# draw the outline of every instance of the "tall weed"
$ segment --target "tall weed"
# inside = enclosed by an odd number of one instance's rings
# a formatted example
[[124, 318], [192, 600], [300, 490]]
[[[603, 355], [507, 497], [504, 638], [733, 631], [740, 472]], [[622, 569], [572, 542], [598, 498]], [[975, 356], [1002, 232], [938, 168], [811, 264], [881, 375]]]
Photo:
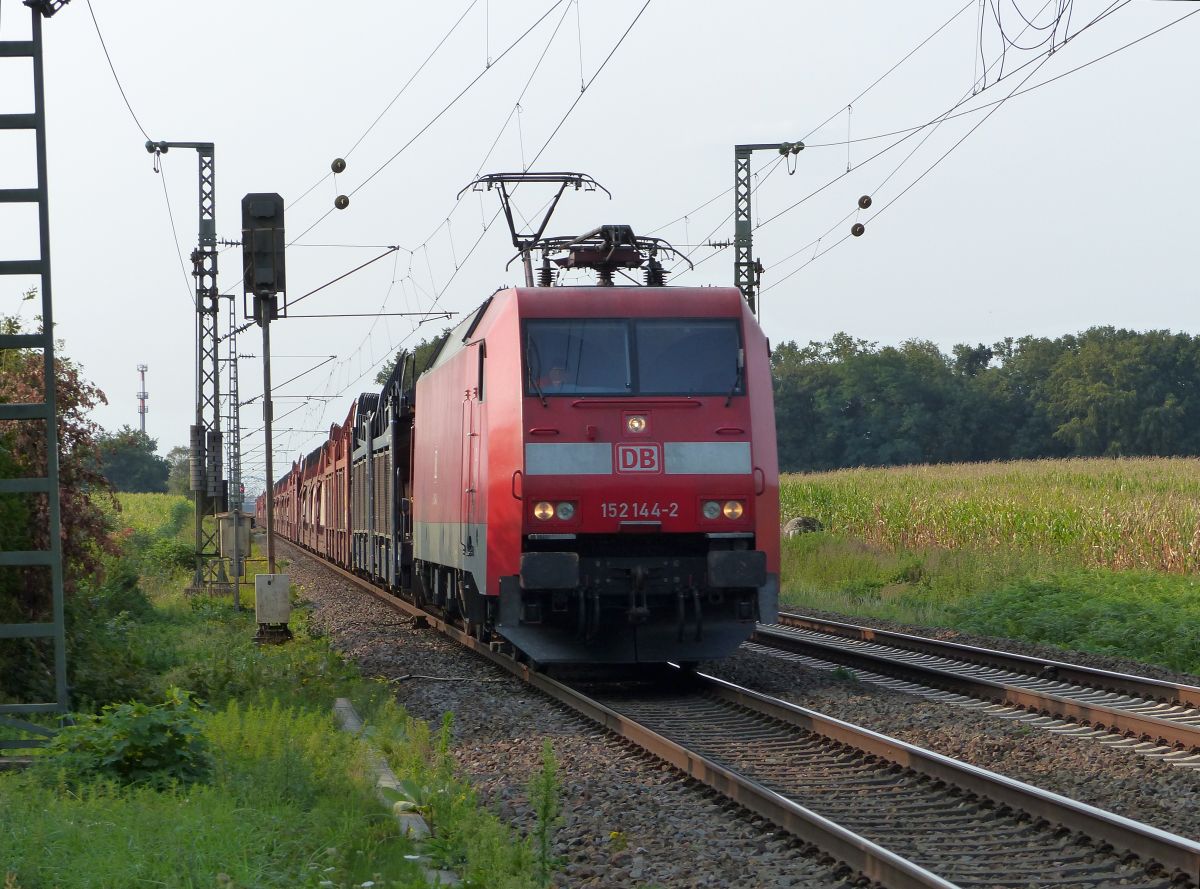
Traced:
[[783, 517], [810, 516], [819, 520], [826, 529], [891, 550], [1003, 549], [1051, 557], [1082, 567], [1104, 567], [1118, 570], [1145, 569], [1182, 573], [1200, 573], [1200, 458], [1101, 459], [1096, 458], [863, 469], [785, 476], [780, 484]]

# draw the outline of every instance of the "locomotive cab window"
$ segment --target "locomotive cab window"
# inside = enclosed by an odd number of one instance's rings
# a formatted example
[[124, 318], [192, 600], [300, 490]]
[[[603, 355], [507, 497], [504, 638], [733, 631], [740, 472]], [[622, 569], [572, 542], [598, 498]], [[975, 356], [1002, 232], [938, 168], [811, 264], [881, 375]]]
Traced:
[[629, 395], [632, 386], [630, 368], [629, 342], [626, 322], [619, 320], [597, 319], [533, 320], [527, 324], [525, 357], [526, 367], [526, 392], [532, 395]]
[[743, 370], [737, 322], [722, 319], [698, 320], [643, 320], [634, 322], [638, 373], [638, 392], [644, 394], [692, 395], [706, 394], [743, 394]]
[[744, 360], [738, 321], [732, 319], [539, 319], [526, 322], [525, 349], [526, 395], [544, 397], [558, 395], [744, 395]]

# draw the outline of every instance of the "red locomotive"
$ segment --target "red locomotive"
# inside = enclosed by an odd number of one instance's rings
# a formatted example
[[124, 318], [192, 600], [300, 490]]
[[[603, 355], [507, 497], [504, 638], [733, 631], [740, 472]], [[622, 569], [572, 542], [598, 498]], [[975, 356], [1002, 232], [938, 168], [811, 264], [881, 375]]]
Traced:
[[[529, 286], [497, 291], [458, 325], [418, 377], [412, 355], [402, 355], [382, 392], [362, 395], [327, 441], [297, 464], [274, 488], [277, 533], [466, 625], [478, 638], [499, 638], [536, 663], [689, 663], [729, 655], [763, 621], [776, 617], [779, 570], [778, 470], [768, 343], [737, 288], [666, 288], [656, 254], [663, 242], [633, 236], [625, 226], [608, 226], [577, 239], [541, 240], [543, 285], [554, 283], [550, 252], [559, 267], [595, 269], [601, 286]], [[649, 286], [612, 286], [614, 271], [641, 267]]]

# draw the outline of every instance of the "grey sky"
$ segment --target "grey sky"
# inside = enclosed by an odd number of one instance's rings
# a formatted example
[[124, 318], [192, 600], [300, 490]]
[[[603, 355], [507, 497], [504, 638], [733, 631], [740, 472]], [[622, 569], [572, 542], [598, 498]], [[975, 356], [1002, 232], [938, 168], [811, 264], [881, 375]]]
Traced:
[[[498, 207], [494, 195], [454, 197], [476, 173], [518, 169], [539, 151], [590, 79], [644, 2], [564, 1], [508, 55], [499, 56], [554, 0], [479, 0], [422, 73], [354, 151], [350, 148], [470, 3], [172, 2], [140, 4], [93, 0], [93, 7], [131, 104], [152, 139], [216, 142], [219, 236], [240, 237], [239, 199], [248, 191], [279, 191], [289, 202], [320, 183], [287, 211], [292, 239], [332, 209], [334, 194], [356, 190], [348, 210], [330, 212], [300, 244], [400, 245], [408, 249], [304, 301], [304, 313], [428, 310], [464, 311], [520, 275], [502, 222], [481, 232]], [[894, 205], [888, 204], [988, 112], [966, 115], [916, 135], [870, 162], [893, 138], [850, 143], [850, 174], [756, 232], [756, 252], [766, 265], [763, 320], [772, 341], [822, 339], [839, 330], [887, 344], [922, 336], [947, 346], [1026, 334], [1057, 335], [1099, 324], [1194, 331], [1200, 326], [1189, 207], [1195, 186], [1198, 15], [1102, 62], [1006, 103]], [[620, 221], [683, 245], [731, 237], [731, 194], [658, 231], [731, 186], [734, 142], [808, 139], [792, 176], [768, 154], [757, 156], [756, 216], [764, 222], [847, 169], [846, 141], [928, 122], [960, 100], [1002, 46], [994, 20], [983, 25], [984, 62], [977, 59], [978, 3], [846, 112], [847, 102], [965, 5], [963, 1], [694, 3], [654, 0], [546, 148], [534, 169], [584, 170], [614, 193], [566, 195], [552, 230], [563, 234]], [[76, 0], [46, 24], [55, 308], [59, 337], [112, 402], [95, 417], [107, 428], [136, 423], [137, 363], [150, 365], [148, 430], [165, 450], [185, 442], [194, 411], [192, 282], [181, 272], [159, 177], [108, 70], [85, 0]], [[407, 334], [412, 343], [441, 329], [437, 321], [415, 331], [407, 318], [289, 320], [272, 329], [276, 354], [338, 357], [278, 393], [334, 395], [326, 401], [278, 403], [279, 428], [328, 429]], [[1195, 2], [1080, 2], [1074, 4], [1071, 33], [1114, 5], [1113, 14], [1054, 53], [1024, 84], [1027, 88], [1102, 55], [1199, 7]], [[287, 258], [293, 297], [380, 253], [376, 248], [295, 246]], [[183, 254], [196, 238], [196, 153], [174, 150], [162, 160]], [[0, 130], [0, 187], [32, 183], [32, 143]], [[35, 255], [33, 218], [14, 205], [0, 205], [4, 259]], [[28, 62], [0, 58], [0, 111], [29, 110]], [[732, 253], [699, 247], [692, 257], [705, 262], [677, 283], [729, 284]], [[466, 96], [368, 183], [361, 184], [483, 70], [493, 64]], [[16, 0], [0, 0], [0, 38], [23, 37], [29, 16]], [[322, 435], [297, 431], [277, 438], [279, 461], [311, 449]], [[1000, 0], [1004, 31], [1017, 43], [1036, 42], [1010, 0]], [[1003, 97], [1036, 67], [1035, 62], [962, 106], [965, 110]], [[221, 254], [221, 289], [237, 292], [240, 251]], [[242, 398], [261, 393], [260, 364], [241, 362]], [[274, 376], [283, 381], [322, 359], [280, 357]], [[857, 217], [868, 230], [782, 279], [845, 235]], [[0, 311], [16, 311], [21, 281], [6, 281]], [[258, 402], [243, 409], [243, 429], [261, 426]], [[1037, 55], [1009, 49], [1006, 74]], [[256, 327], [241, 337], [241, 352], [260, 353]], [[349, 160], [336, 185], [326, 174], [337, 155]], [[513, 116], [517, 98], [546, 46], [550, 48]], [[866, 192], [875, 206], [855, 217], [855, 200]], [[1027, 16], [1044, 7], [1035, 0], [1016, 0]], [[530, 213], [542, 200], [532, 193], [522, 204]]]

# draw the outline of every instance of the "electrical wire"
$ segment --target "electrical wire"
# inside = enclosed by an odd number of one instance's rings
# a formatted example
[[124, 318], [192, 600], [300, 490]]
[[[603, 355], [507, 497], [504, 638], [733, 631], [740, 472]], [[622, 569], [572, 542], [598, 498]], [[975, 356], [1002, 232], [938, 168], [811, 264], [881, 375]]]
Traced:
[[188, 277], [171, 205], [169, 198], [169, 192], [165, 179], [165, 175], [160, 164], [156, 170], [159, 175], [173, 239], [180, 268], [185, 284], [185, 297], [194, 310], [197, 306], [196, 297]]
[[[1199, 7], [1175, 19], [1112, 50], [1032, 87], [1021, 89], [1024, 85], [1050, 57], [1049, 51], [1041, 54], [1035, 68], [1021, 80], [1008, 96], [989, 104], [992, 108], [985, 117], [977, 123], [899, 193], [882, 206], [867, 221], [872, 221], [909, 191], [982, 125], [1007, 99], [1025, 94], [1043, 85], [1053, 82], [1099, 62], [1148, 39], [1176, 25], [1200, 12]], [[763, 293], [780, 285], [819, 258], [849, 239], [852, 235], [846, 235], [833, 244], [767, 287], [763, 288]], [[1127, 5], [1132, 0], [1126, 0], [1121, 4], [1112, 6], [1073, 35], [1070, 40], [1101, 19]], [[777, 265], [804, 251], [804, 247], [780, 261]]]
[[135, 124], [147, 141], [151, 141], [149, 136], [139, 120], [131, 105], [115, 68], [103, 37], [90, 0], [85, 0], [103, 51], [121, 96]]
[[[967, 93], [952, 106], [935, 117], [918, 126], [897, 131], [904, 134], [899, 140], [885, 147], [859, 164], [856, 170], [860, 170], [868, 163], [876, 159], [928, 127], [936, 126], [948, 119], [964, 104], [985, 91], [1014, 76], [1029, 66], [1047, 58], [1052, 53], [1044, 51], [978, 91], [972, 90]], [[779, 211], [755, 227], [760, 228], [778, 219], [801, 205], [847, 175], [842, 173], [828, 181], [796, 202]], [[1113, 4], [1073, 35], [1072, 39], [1133, 1], [1124, 0]], [[995, 59], [984, 72], [985, 79], [989, 69], [998, 63]], [[993, 104], [999, 104], [1008, 99], [1011, 95]]]
[[[400, 98], [421, 72], [437, 53], [466, 17], [469, 12], [477, 5], [478, 0], [472, 0], [466, 8], [429, 54], [387, 104], [384, 108], [358, 138], [348, 151], [344, 153], [343, 158], [348, 158]], [[328, 173], [319, 179], [296, 199], [288, 205], [288, 209], [295, 206], [322, 183], [326, 181], [332, 174]]]
[[[127, 110], [136, 127], [147, 141], [151, 141], [149, 136], [132, 107], [115, 67], [93, 9], [91, 0], [85, 0], [97, 36], [112, 76]], [[194, 309], [196, 305], [195, 298], [184, 261], [164, 174], [160, 166], [156, 166], [156, 170], [161, 177], [161, 183], [172, 235], [185, 285], [185, 292], [188, 302]]]
[[[370, 362], [365, 370], [361, 371], [358, 376], [352, 379], [348, 379], [337, 393], [335, 397], [339, 397], [343, 395], [355, 384], [365, 376], [371, 373], [385, 361], [393, 357], [398, 349], [413, 336], [423, 323], [427, 321], [440, 316], [434, 311], [453, 283], [455, 279], [482, 242], [488, 231], [500, 215], [502, 211], [498, 208], [491, 218], [486, 220], [483, 224], [481, 232], [462, 259], [456, 266], [454, 270], [440, 287], [430, 279], [434, 284], [430, 302], [427, 311], [431, 317], [425, 319], [416, 325], [396, 343], [389, 343], [389, 347], [379, 359]], [[604, 69], [628, 36], [637, 22], [650, 4], [651, 0], [646, 0], [645, 3], [614, 45], [602, 63], [593, 75], [591, 79], [584, 85], [584, 89], [567, 110], [557, 125], [542, 145], [538, 152], [530, 162], [531, 166], [537, 160], [550, 144], [578, 104], [583, 94], [595, 81], [599, 75]], [[414, 250], [409, 251], [411, 264], [411, 257], [416, 251], [421, 250], [427, 253], [427, 247], [430, 240], [444, 227], [448, 226], [449, 222], [449, 217], [462, 205], [462, 201], [457, 201], [443, 222], [439, 224], [425, 241], [418, 245]], [[518, 40], [509, 46], [493, 63], [497, 62], [506, 54], [531, 31], [559, 4], [556, 3], [536, 22], [525, 32], [521, 36]], [[347, 367], [354, 354], [359, 354], [370, 335], [370, 331], [366, 337], [353, 354], [339, 363], [339, 366]], [[541, 59], [546, 55], [544, 50], [534, 67], [534, 68], [522, 91], [522, 95], [532, 81], [533, 77], [536, 73], [541, 63]], [[385, 295], [384, 304], [386, 305], [387, 300], [396, 281], [395, 273], [393, 273], [392, 280], [389, 284], [388, 295]], [[406, 277], [413, 285], [415, 290], [423, 290], [411, 276], [411, 265], [410, 267], [410, 274]], [[485, 164], [493, 149], [491, 147], [479, 166], [481, 170], [484, 163]], [[332, 383], [334, 374], [337, 373], [337, 365], [331, 371], [327, 383]], [[321, 412], [323, 417], [327, 403], [321, 404]], [[547, 50], [554, 37], [553, 33], [547, 44]], [[502, 125], [501, 132], [503, 132], [503, 128], [507, 126], [508, 120]], [[366, 181], [360, 184], [359, 188], [366, 184]], [[370, 330], [374, 330], [375, 325], [373, 324]], [[558, 33], [558, 28], [556, 28], [554, 33]], [[327, 387], [328, 392], [333, 387]], [[308, 230], [300, 236], [306, 234]], [[291, 448], [290, 443], [287, 447]], [[312, 226], [308, 229], [311, 230]]]
[[[504, 58], [544, 21], [552, 12], [566, 0], [555, 0], [555, 2], [493, 60], [481, 71], [452, 99], [426, 123], [395, 152], [352, 190], [348, 196], [352, 197], [373, 180], [426, 132]], [[307, 228], [293, 241], [298, 240], [318, 225], [336, 209], [331, 207]]]
[[888, 69], [874, 81], [848, 102], [843, 104], [820, 124], [815, 127], [802, 137], [801, 141], [805, 141], [841, 114], [847, 106], [855, 104], [875, 87], [956, 20], [974, 4], [975, 0], [969, 0], [961, 8], [910, 51]]
[[322, 290], [371, 265], [381, 259], [402, 249], [398, 246], [389, 246], [384, 252], [367, 261], [298, 297], [296, 299], [287, 301], [289, 309], [297, 303], [306, 298]]
[[[847, 106], [856, 103], [921, 49], [972, 6], [975, 0], [969, 0], [966, 4], [884, 72], [848, 102], [843, 104], [832, 114], [811, 130], [800, 140], [806, 143], [806, 148], [811, 147], [806, 142], [809, 137], [820, 130], [844, 111]], [[692, 210], [665, 224], [651, 230], [648, 234], [653, 234], [695, 214], [733, 191], [733, 187], [725, 189]], [[843, 145], [842, 142], [829, 144]]]
[[584, 87], [553, 130], [537, 153], [530, 162], [530, 166], [536, 163], [591, 86], [623, 43], [653, 0], [646, 0], [629, 25]]
[[[480, 164], [476, 176], [487, 162], [495, 148], [498, 144], [514, 115], [519, 114], [518, 110], [521, 106], [521, 102], [537, 73], [564, 21], [571, 8], [572, 3], [569, 3], [560, 18], [529, 75], [513, 106]], [[522, 163], [523, 168], [529, 169]], [[572, 0], [576, 4], [578, 0]]]
[[[1155, 30], [1131, 42], [1059, 74], [1017, 91], [1005, 97], [945, 116], [941, 121], [947, 121], [974, 114], [1014, 98], [1018, 98], [1084, 69], [1157, 33]], [[864, 142], [918, 131], [929, 126], [930, 121], [922, 124], [872, 136], [856, 138], [853, 142]], [[814, 148], [841, 146], [843, 143], [827, 143], [807, 147]], [[1197, 2], [1197, 0], [1167, 0], [1167, 2]]]

